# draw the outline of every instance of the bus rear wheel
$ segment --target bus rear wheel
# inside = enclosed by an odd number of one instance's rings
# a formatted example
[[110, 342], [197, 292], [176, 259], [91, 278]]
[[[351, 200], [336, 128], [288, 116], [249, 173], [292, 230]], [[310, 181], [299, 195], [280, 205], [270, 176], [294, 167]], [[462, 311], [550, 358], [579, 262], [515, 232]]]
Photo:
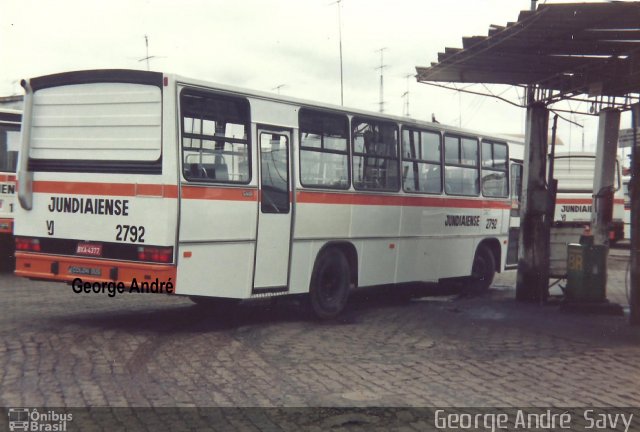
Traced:
[[339, 249], [334, 247], [330, 247], [321, 252], [316, 261], [311, 280], [309, 295], [309, 301], [311, 310], [316, 317], [323, 320], [331, 319], [337, 316], [342, 312], [346, 305], [348, 297], [350, 284], [350, 267], [348, 261], [343, 252]]
[[474, 259], [469, 283], [472, 290], [478, 292], [482, 292], [488, 290], [493, 281], [496, 272], [495, 265], [495, 260], [492, 252], [486, 246], [480, 246], [477, 250]]

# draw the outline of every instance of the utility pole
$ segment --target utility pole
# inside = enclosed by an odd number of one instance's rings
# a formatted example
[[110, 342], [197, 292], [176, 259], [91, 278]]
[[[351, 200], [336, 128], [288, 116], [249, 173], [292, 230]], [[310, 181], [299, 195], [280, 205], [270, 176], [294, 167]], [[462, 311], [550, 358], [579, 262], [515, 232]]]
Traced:
[[384, 111], [384, 88], [383, 71], [386, 66], [385, 64], [384, 66], [383, 56], [383, 52], [388, 48], [384, 47], [382, 48], [376, 51], [376, 52], [380, 52], [380, 65], [377, 69], [381, 70], [380, 71], [380, 84], [379, 107], [379, 112], [383, 113]]
[[[525, 98], [525, 102], [527, 106], [530, 106], [533, 102], [534, 104], [535, 94], [535, 85], [528, 85], [526, 88]], [[535, 13], [537, 5], [537, 0], [531, 0], [530, 6], [530, 10]]]
[[144, 59], [145, 60], [146, 60], [147, 68], [148, 72], [150, 70], [150, 66], [149, 59], [150, 59], [149, 52], [149, 48], [148, 35], [145, 34], [145, 41], [146, 55]]
[[633, 141], [631, 165], [631, 180], [629, 184], [629, 192], [631, 203], [631, 230], [630, 263], [629, 268], [630, 274], [629, 278], [630, 284], [630, 324], [636, 326], [640, 326], [640, 150], [637, 131], [640, 124], [640, 103], [635, 103], [632, 108], [632, 119]]
[[413, 77], [415, 75], [411, 74], [406, 74], [405, 77], [407, 84], [407, 90], [404, 92], [402, 96], [405, 100], [405, 105], [404, 103], [405, 108], [404, 113], [405, 116], [410, 117], [409, 108], [409, 78]]
[[147, 69], [148, 70], [150, 70], [150, 64], [149, 60], [154, 58], [158, 58], [158, 56], [153, 55], [149, 55], [149, 39], [148, 35], [145, 34], [144, 39], [145, 37], [145, 42], [146, 56], [138, 60], [139, 62], [146, 61]]
[[342, 0], [338, 0], [333, 3], [329, 5], [337, 4], [338, 13], [339, 35], [339, 47], [340, 69], [340, 101], [342, 107], [344, 104], [343, 79], [343, 63], [342, 44], [341, 27], [342, 29], [341, 18], [341, 4]]

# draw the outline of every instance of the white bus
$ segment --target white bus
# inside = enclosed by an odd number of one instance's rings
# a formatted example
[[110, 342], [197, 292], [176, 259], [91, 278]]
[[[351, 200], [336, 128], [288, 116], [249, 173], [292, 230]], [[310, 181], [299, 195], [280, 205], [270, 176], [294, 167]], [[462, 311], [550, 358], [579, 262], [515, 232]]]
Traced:
[[0, 109], [0, 267], [5, 268], [13, 267], [14, 242], [13, 233], [15, 202], [16, 168], [19, 146], [20, 134], [21, 112], [16, 110]]
[[[558, 187], [554, 220], [558, 224], [566, 226], [572, 225], [578, 227], [583, 227], [591, 223], [593, 196], [593, 183], [596, 156], [592, 153], [558, 153], [555, 158], [554, 176], [558, 181]], [[609, 241], [611, 245], [624, 238], [624, 196], [621, 181], [621, 169], [619, 161], [616, 161], [615, 173], [612, 221], [609, 230]]]
[[71, 282], [73, 287], [124, 286], [170, 287], [173, 293], [190, 296], [196, 302], [225, 303], [230, 300], [306, 293], [313, 312], [320, 318], [333, 317], [343, 309], [351, 288], [465, 277], [478, 288], [487, 288], [505, 263], [509, 214], [508, 146], [503, 140], [437, 124], [287, 98], [153, 72], [122, 70], [67, 72], [23, 81], [26, 93], [19, 173], [19, 207], [16, 220], [16, 275], [31, 278]]
[[[585, 227], [591, 225], [591, 219], [593, 196], [593, 173], [595, 169], [595, 153], [556, 153], [554, 164], [554, 178], [558, 180], [558, 187], [554, 212], [554, 220], [551, 235], [552, 270], [566, 265], [566, 244], [578, 242]], [[524, 143], [509, 140], [511, 193], [512, 205], [509, 232], [509, 244], [506, 265], [507, 270], [517, 268], [518, 256], [518, 249], [524, 149]], [[609, 233], [610, 245], [623, 238], [623, 217], [625, 217], [623, 203], [623, 191], [620, 187], [620, 165], [618, 160], [616, 166], [614, 185], [614, 196], [612, 222]]]

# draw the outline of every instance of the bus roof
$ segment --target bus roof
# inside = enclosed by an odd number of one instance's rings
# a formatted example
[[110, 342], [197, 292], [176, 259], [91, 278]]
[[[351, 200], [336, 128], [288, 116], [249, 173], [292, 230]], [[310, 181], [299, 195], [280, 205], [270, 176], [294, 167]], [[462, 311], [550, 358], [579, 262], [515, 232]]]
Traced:
[[454, 126], [429, 121], [377, 112], [348, 107], [327, 103], [292, 97], [257, 90], [249, 89], [212, 82], [194, 79], [175, 74], [164, 74], [173, 79], [178, 83], [182, 84], [212, 88], [230, 93], [244, 95], [257, 98], [287, 103], [304, 107], [324, 109], [341, 112], [347, 114], [352, 114], [389, 120], [410, 125], [425, 127], [434, 130], [452, 132], [507, 142], [513, 141], [513, 138], [498, 134], [484, 133], [479, 131], [461, 128]]
[[171, 73], [162, 74], [158, 72], [127, 69], [99, 69], [95, 70], [72, 71], [31, 78], [29, 82], [36, 84], [39, 89], [45, 86], [57, 86], [72, 83], [97, 82], [113, 77], [117, 80], [122, 80], [129, 76], [135, 82], [157, 82], [164, 77], [171, 79], [178, 83], [188, 85], [219, 90], [223, 92], [292, 104], [304, 107], [324, 109], [350, 114], [389, 120], [409, 125], [418, 126], [434, 130], [452, 132], [505, 142], [514, 142], [514, 138], [506, 135], [487, 133], [418, 119], [387, 114], [314, 101], [228, 85], [215, 82], [195, 79]]

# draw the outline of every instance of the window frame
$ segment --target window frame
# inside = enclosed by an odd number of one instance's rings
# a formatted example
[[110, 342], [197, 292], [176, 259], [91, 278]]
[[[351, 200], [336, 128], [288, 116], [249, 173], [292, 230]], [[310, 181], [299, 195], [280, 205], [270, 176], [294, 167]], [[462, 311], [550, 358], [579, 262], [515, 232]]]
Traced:
[[[402, 125], [400, 133], [400, 138], [401, 168], [400, 174], [402, 187], [402, 190], [407, 193], [418, 194], [440, 195], [443, 193], [444, 185], [444, 177], [443, 160], [444, 154], [443, 150], [444, 144], [443, 135], [440, 131], [436, 131], [412, 126]], [[423, 190], [406, 190], [403, 177], [404, 163], [405, 161], [412, 162], [415, 169], [418, 164], [424, 164], [439, 165], [440, 169], [440, 186], [438, 192], [431, 192]], [[438, 161], [434, 159], [409, 158], [405, 158], [404, 151], [404, 133], [405, 131], [418, 133], [419, 139], [418, 147], [422, 150], [422, 133], [428, 133], [433, 134], [438, 136], [438, 140], [440, 157]]]
[[19, 122], [18, 124], [5, 123], [0, 119], [0, 135], [4, 135], [4, 153], [0, 157], [0, 172], [16, 173], [18, 165], [18, 156], [19, 150], [9, 150], [9, 133], [13, 132], [18, 134], [18, 145], [21, 131]]
[[[354, 190], [365, 192], [399, 192], [402, 188], [401, 183], [400, 146], [401, 148], [400, 135], [399, 137], [400, 129], [399, 124], [390, 120], [373, 117], [358, 115], [354, 115], [350, 120], [350, 142], [352, 173], [352, 183]], [[372, 157], [378, 159], [395, 160], [389, 156], [372, 155], [362, 152], [355, 151], [355, 126], [359, 123], [366, 123], [370, 125], [385, 126], [389, 126], [393, 128], [395, 133], [396, 148], [395, 155], [397, 178], [397, 188], [365, 188], [356, 186], [355, 177], [355, 170], [354, 166], [356, 157], [363, 157], [361, 158]]]
[[[348, 190], [351, 186], [351, 176], [352, 172], [351, 167], [351, 135], [350, 120], [348, 115], [343, 113], [312, 108], [302, 107], [298, 114], [298, 135], [299, 141], [298, 158], [298, 175], [300, 183], [303, 187], [308, 188], [343, 190]], [[303, 168], [302, 159], [302, 151], [307, 151], [319, 153], [325, 153], [342, 155], [346, 156], [347, 173], [346, 184], [344, 186], [336, 186], [320, 184], [311, 184], [303, 182], [302, 172]], [[310, 114], [336, 118], [340, 118], [345, 121], [346, 139], [345, 145], [346, 151], [323, 148], [324, 138], [324, 129], [321, 138], [321, 148], [315, 147], [304, 146], [302, 138], [303, 131], [302, 124], [302, 116]]]
[[[178, 119], [179, 123], [180, 161], [180, 171], [181, 179], [190, 183], [199, 183], [233, 185], [246, 185], [251, 183], [253, 178], [252, 166], [253, 162], [253, 154], [251, 122], [251, 107], [249, 99], [245, 97], [225, 94], [219, 92], [203, 89], [191, 87], [184, 87], [180, 90], [178, 99], [179, 113]], [[222, 142], [223, 146], [227, 143], [246, 144], [247, 168], [248, 179], [241, 181], [201, 178], [192, 178], [185, 175], [184, 165], [185, 161], [185, 150], [184, 139], [186, 138], [200, 140], [201, 144], [204, 141]], [[245, 111], [245, 123], [243, 123], [246, 135], [246, 139], [232, 138], [224, 136], [219, 136], [202, 133], [185, 132], [185, 118], [191, 118], [192, 121], [199, 120], [201, 124], [201, 131], [204, 127], [204, 119], [202, 115], [198, 118], [185, 116], [185, 111], [183, 108], [183, 97], [190, 94], [207, 98], [216, 98], [230, 102], [236, 102], [240, 108]]]
[[[449, 132], [444, 132], [442, 139], [443, 147], [442, 151], [443, 167], [443, 188], [445, 195], [452, 196], [475, 197], [480, 197], [482, 192], [481, 181], [481, 163], [480, 140], [476, 137], [468, 135]], [[446, 168], [449, 166], [466, 169], [475, 169], [477, 174], [478, 190], [476, 194], [450, 193], [446, 191]], [[476, 144], [476, 161], [475, 165], [463, 164], [461, 163], [462, 159], [462, 143], [463, 139], [475, 140]], [[447, 138], [457, 138], [458, 142], [458, 163], [450, 163], [446, 161], [446, 142]]]
[[[507, 143], [495, 140], [483, 138], [480, 142], [480, 188], [482, 196], [488, 198], [506, 199], [510, 198], [511, 191], [510, 178], [509, 148]], [[483, 171], [501, 172], [505, 173], [506, 191], [504, 195], [486, 195], [484, 190]], [[494, 149], [495, 145], [504, 146], [506, 150], [505, 157], [504, 168], [495, 168], [495, 151]], [[491, 159], [493, 163], [491, 167], [484, 167], [484, 152], [483, 148], [485, 143], [491, 145]]]

